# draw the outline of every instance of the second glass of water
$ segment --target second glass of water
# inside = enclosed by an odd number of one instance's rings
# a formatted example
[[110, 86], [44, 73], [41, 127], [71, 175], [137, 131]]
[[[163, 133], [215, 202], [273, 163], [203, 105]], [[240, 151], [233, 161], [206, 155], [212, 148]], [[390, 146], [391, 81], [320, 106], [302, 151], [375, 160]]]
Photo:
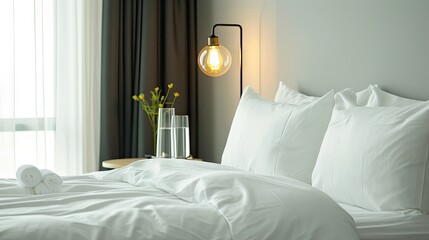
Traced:
[[189, 126], [189, 119], [187, 115], [177, 115], [175, 116], [174, 117], [174, 124], [173, 122], [175, 139], [175, 158], [179, 158], [184, 159], [190, 156], [190, 147]]

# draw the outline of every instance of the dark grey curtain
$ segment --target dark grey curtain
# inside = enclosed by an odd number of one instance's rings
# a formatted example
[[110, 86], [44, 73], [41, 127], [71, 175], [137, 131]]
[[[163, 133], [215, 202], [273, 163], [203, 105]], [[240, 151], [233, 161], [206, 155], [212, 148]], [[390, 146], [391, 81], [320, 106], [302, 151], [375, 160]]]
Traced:
[[175, 83], [174, 90], [180, 92], [180, 96], [175, 102], [176, 114], [186, 114], [190, 116], [191, 154], [197, 155], [197, 120], [196, 91], [197, 87], [196, 78], [196, 0], [103, 0], [103, 7], [101, 103], [101, 131], [100, 154], [100, 168], [102, 160], [117, 158], [142, 157], [146, 154], [153, 154], [153, 141], [151, 127], [143, 110], [131, 99], [132, 95], [142, 92], [146, 94], [156, 86], [166, 89], [168, 83]]

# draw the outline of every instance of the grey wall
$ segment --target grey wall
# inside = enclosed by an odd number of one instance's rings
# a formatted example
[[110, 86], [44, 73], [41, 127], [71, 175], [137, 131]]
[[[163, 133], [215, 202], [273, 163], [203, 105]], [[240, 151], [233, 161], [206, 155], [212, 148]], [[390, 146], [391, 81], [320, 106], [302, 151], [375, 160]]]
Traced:
[[346, 87], [351, 87], [357, 90], [363, 89], [371, 83], [378, 83], [383, 89], [406, 97], [418, 99], [429, 99], [429, 1], [423, 0], [338, 0], [306, 1], [292, 0], [282, 1], [278, 0], [277, 5], [277, 51], [282, 54], [277, 54], [278, 73], [278, 79], [283, 79], [296, 88], [306, 93], [320, 95], [331, 89], [341, 90]]
[[[358, 90], [365, 88], [371, 83], [376, 83], [386, 90], [402, 96], [417, 99], [429, 99], [429, 1], [425, 0], [198, 0], [198, 47], [202, 47], [206, 42], [212, 25], [216, 23], [240, 23], [244, 30], [244, 49], [243, 54], [244, 74], [244, 83], [253, 87], [269, 100], [273, 98], [279, 80], [285, 81], [294, 88], [311, 95], [321, 95], [331, 89], [339, 90], [348, 87]], [[199, 156], [210, 161], [220, 162], [223, 150], [238, 100], [238, 67], [235, 61], [229, 72], [220, 78], [210, 78], [199, 73]], [[228, 47], [236, 60], [238, 46], [238, 31], [234, 29], [218, 29], [217, 33], [222, 44]]]

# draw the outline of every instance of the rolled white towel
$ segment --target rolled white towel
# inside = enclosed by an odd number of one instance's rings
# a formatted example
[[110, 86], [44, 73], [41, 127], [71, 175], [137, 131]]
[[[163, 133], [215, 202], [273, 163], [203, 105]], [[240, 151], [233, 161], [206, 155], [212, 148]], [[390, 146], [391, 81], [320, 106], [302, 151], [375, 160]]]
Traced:
[[36, 195], [47, 194], [52, 193], [51, 189], [49, 189], [49, 188], [44, 182], [40, 182], [39, 184], [34, 187], [34, 192]]
[[22, 165], [17, 169], [16, 176], [18, 182], [20, 186], [27, 187], [33, 187], [39, 184], [42, 180], [42, 175], [39, 169], [36, 167], [32, 165]]
[[61, 177], [57, 174], [47, 169], [41, 169], [42, 178], [42, 182], [49, 188], [51, 192], [58, 192], [63, 183], [63, 181]]

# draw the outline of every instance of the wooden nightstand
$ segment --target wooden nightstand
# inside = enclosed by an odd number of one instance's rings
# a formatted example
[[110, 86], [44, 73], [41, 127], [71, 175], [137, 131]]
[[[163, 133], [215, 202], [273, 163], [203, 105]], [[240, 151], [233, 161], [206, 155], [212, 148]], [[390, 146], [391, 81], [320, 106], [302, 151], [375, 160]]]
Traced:
[[[148, 159], [146, 158], [123, 158], [121, 159], [115, 159], [107, 160], [103, 161], [102, 165], [104, 168], [108, 168], [113, 169], [123, 167], [136, 161], [141, 160]], [[199, 158], [190, 158], [186, 160], [201, 161], [203, 161], [203, 159]], [[167, 158], [166, 160], [168, 160]]]
[[109, 168], [113, 169], [122, 167], [132, 163], [136, 161], [145, 159], [147, 158], [123, 158], [121, 159], [115, 159], [107, 160], [103, 161], [102, 166], [105, 168]]

